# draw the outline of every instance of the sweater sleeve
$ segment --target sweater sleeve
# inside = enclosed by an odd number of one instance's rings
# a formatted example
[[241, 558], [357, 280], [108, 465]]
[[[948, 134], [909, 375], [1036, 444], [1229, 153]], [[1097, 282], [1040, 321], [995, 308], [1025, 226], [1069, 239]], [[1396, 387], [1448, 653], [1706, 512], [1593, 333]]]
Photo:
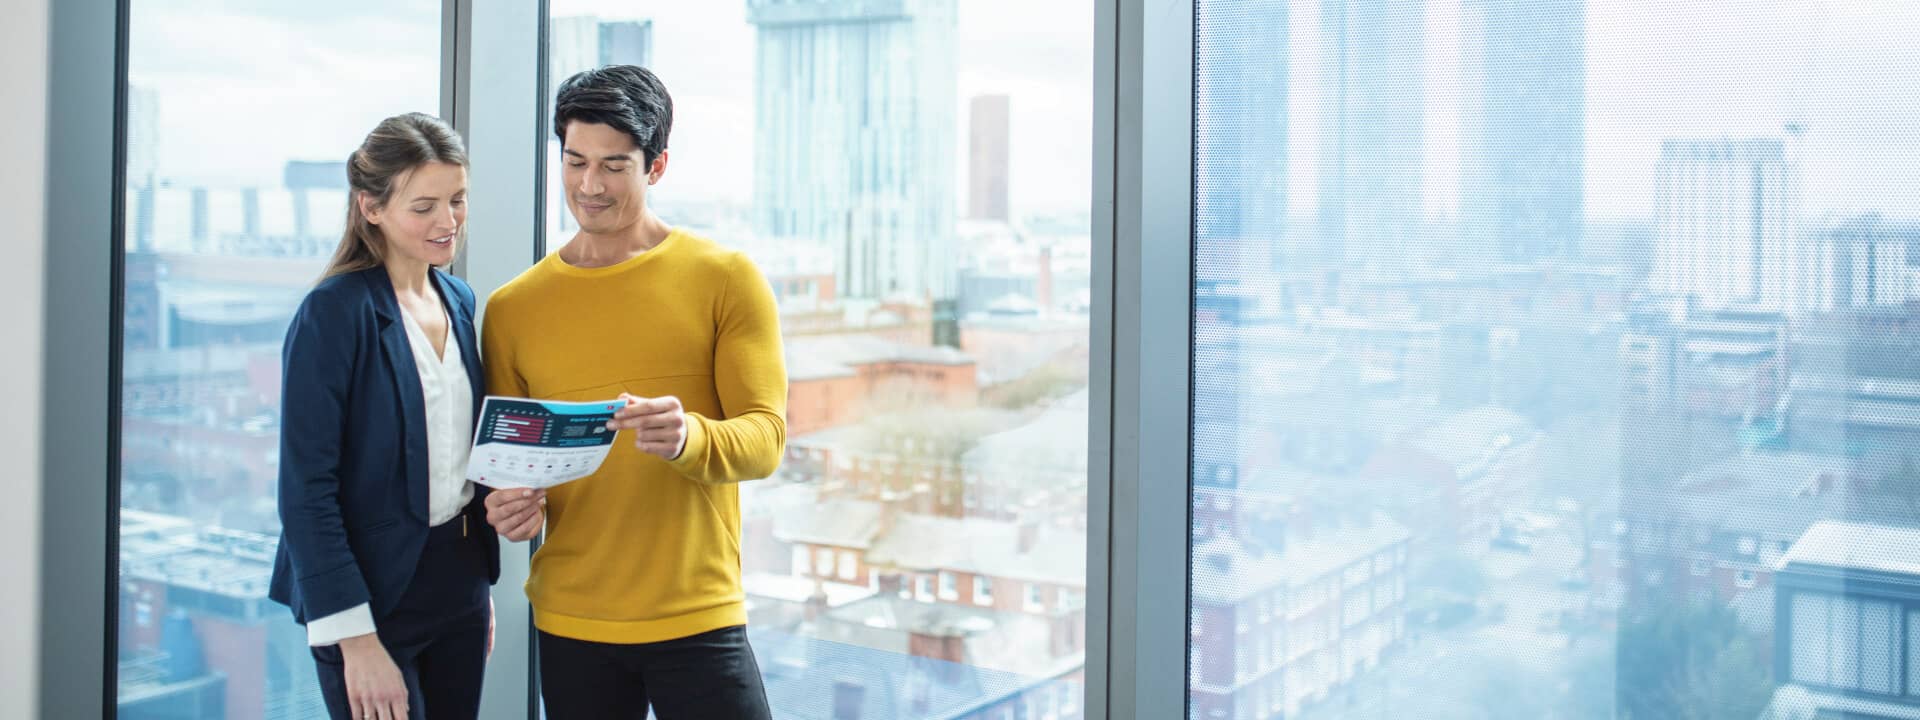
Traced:
[[769, 477], [777, 468], [784, 454], [786, 405], [788, 386], [777, 308], [770, 285], [750, 260], [740, 253], [731, 258], [726, 291], [720, 304], [715, 345], [714, 378], [724, 417], [712, 419], [689, 411], [686, 443], [681, 455], [669, 464], [684, 476], [703, 483], [728, 483]]

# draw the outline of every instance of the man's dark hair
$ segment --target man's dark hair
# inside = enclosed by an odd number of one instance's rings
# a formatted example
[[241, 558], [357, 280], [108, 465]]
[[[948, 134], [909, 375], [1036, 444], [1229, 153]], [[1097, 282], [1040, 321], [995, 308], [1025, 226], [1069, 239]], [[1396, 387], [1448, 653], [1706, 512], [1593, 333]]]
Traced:
[[666, 150], [672, 122], [672, 100], [661, 81], [650, 70], [634, 65], [614, 65], [580, 72], [567, 79], [558, 89], [552, 127], [564, 147], [567, 124], [576, 121], [603, 124], [628, 134], [642, 151], [647, 169]]

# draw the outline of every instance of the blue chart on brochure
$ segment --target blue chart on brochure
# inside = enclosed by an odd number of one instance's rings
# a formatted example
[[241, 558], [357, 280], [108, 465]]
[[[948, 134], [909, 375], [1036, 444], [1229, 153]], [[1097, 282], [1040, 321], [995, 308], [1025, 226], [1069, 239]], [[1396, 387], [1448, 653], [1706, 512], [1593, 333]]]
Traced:
[[591, 402], [556, 402], [488, 395], [484, 400], [466, 475], [470, 481], [496, 488], [547, 488], [590, 475], [597, 470], [609, 454], [617, 433], [605, 427], [625, 402], [618, 400]]

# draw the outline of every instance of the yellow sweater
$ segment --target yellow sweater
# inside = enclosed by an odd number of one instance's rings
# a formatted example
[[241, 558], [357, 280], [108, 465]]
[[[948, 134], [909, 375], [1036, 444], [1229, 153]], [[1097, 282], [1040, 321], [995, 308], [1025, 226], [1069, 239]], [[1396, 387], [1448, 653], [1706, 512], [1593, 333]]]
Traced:
[[537, 628], [555, 635], [588, 641], [628, 644], [671, 640], [746, 623], [740, 559], [741, 526], [737, 482], [766, 477], [776, 469], [784, 450], [787, 382], [776, 307], [769, 285], [748, 257], [676, 229], [660, 245], [618, 265], [593, 269], [570, 266], [553, 253], [492, 294], [484, 315], [483, 342], [488, 393], [565, 401], [607, 400], [624, 392], [643, 397], [676, 396], [687, 411], [688, 435], [683, 455], [671, 463], [638, 451], [625, 431], [597, 474], [549, 490], [545, 541], [534, 556], [527, 588]]

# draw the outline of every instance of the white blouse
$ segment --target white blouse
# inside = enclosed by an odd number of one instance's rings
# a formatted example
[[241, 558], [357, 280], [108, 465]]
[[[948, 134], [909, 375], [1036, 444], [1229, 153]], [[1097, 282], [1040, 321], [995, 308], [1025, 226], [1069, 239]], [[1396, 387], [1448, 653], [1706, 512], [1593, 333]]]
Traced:
[[[474, 495], [473, 484], [465, 479], [473, 428], [473, 393], [456, 332], [449, 326], [443, 355], [435, 357], [432, 343], [414, 317], [402, 305], [401, 309], [425, 401], [428, 453], [430, 524], [437, 526], [457, 518]], [[335, 614], [309, 621], [307, 628], [310, 646], [333, 645], [346, 638], [373, 633], [376, 629], [369, 604], [364, 603]]]

